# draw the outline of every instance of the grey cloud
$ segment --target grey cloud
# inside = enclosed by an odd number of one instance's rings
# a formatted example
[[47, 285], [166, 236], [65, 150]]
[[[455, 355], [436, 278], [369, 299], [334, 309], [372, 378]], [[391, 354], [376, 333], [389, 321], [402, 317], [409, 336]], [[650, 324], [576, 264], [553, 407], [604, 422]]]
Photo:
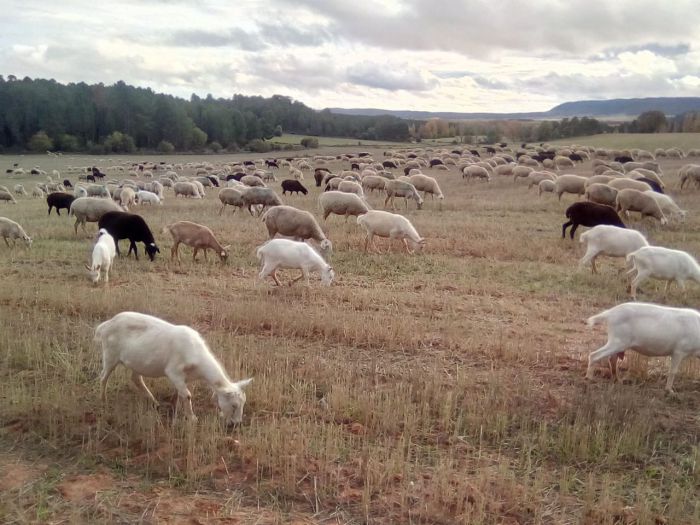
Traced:
[[437, 85], [437, 81], [433, 80], [427, 80], [416, 70], [395, 65], [363, 64], [348, 69], [346, 78], [350, 82], [360, 85], [392, 91], [402, 90], [415, 91], [427, 91], [433, 88]]
[[271, 83], [292, 89], [304, 89], [316, 92], [320, 89], [337, 87], [340, 73], [330, 57], [321, 56], [309, 61], [300, 60], [297, 56], [289, 54], [276, 54], [272, 55], [250, 57], [246, 60], [245, 67], [241, 69], [251, 76], [258, 77], [266, 83]]
[[288, 45], [303, 46], [318, 46], [323, 44], [332, 40], [331, 34], [326, 27], [318, 25], [312, 25], [305, 28], [301, 28], [288, 24], [272, 24], [259, 21], [258, 25], [260, 38], [272, 45], [279, 45], [284, 46]]
[[227, 31], [182, 30], [174, 32], [166, 38], [166, 43], [170, 45], [184, 47], [224, 47], [228, 46], [235, 47], [248, 51], [258, 51], [268, 46], [261, 41], [256, 34], [249, 33], [240, 29], [232, 29]]

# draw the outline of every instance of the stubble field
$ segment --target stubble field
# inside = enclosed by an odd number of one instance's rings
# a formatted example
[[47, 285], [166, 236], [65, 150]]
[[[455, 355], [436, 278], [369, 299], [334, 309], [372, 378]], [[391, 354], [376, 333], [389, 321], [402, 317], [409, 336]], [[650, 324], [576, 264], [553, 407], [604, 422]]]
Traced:
[[[254, 250], [268, 237], [264, 225], [245, 211], [220, 215], [216, 189], [201, 200], [177, 200], [168, 191], [163, 207], [136, 207], [152, 228], [162, 252], [154, 263], [122, 257], [115, 262], [109, 287], [90, 285], [83, 264], [88, 262], [95, 225], [89, 224], [90, 237], [73, 233], [73, 218], [46, 216], [46, 202], [23, 197], [16, 206], [0, 204], [0, 215], [20, 222], [35, 241], [32, 249], [0, 247], [0, 512], [3, 522], [309, 523], [700, 523], [700, 417], [700, 366], [686, 363], [676, 382], [677, 397], [667, 397], [663, 391], [667, 362], [627, 358], [628, 378], [624, 384], [611, 384], [604, 366], [593, 383], [584, 381], [587, 354], [604, 344], [604, 330], [587, 331], [585, 318], [628, 299], [621, 260], [603, 260], [599, 276], [577, 267], [581, 244], [560, 238], [565, 209], [575, 198], [542, 196], [507, 177], [467, 183], [453, 166], [450, 171], [423, 170], [437, 178], [447, 199], [404, 212], [429, 243], [422, 255], [407, 255], [399, 243], [378, 242], [385, 254], [363, 254], [363, 238], [355, 221], [332, 216], [322, 227], [335, 246], [331, 260], [338, 276], [332, 287], [253, 285], [259, 269]], [[254, 376], [241, 426], [231, 432], [221, 427], [204, 384], [193, 388], [197, 425], [171, 421], [175, 392], [166, 379], [146, 380], [163, 408], [155, 411], [132, 387], [122, 367], [110, 379], [107, 406], [99, 403], [100, 354], [91, 342], [95, 325], [126, 309], [147, 313], [199, 329], [234, 380]], [[689, 219], [663, 228], [637, 219], [631, 225], [647, 234], [651, 242], [700, 254], [698, 189], [678, 192], [677, 170], [686, 160], [661, 160], [669, 188]], [[182, 264], [170, 261], [171, 240], [160, 229], [179, 219], [209, 225], [222, 243], [233, 245], [229, 263], [191, 261], [191, 250], [181, 247]], [[197, 157], [5, 157], [1, 165], [58, 169], [75, 183], [66, 166], [107, 166], [132, 160], [189, 162]], [[691, 283], [685, 295], [674, 287], [664, 304], [697, 307], [700, 287]], [[307, 173], [308, 196], [282, 197], [285, 203], [315, 212], [318, 191]], [[661, 284], [645, 284], [641, 300], [663, 303]], [[229, 155], [201, 158], [211, 162], [251, 159], [258, 155]], [[22, 181], [29, 192], [38, 178], [2, 179], [7, 187]], [[591, 174], [590, 162], [567, 172]], [[368, 201], [381, 210], [384, 201], [375, 193]], [[277, 174], [276, 191], [288, 172], [284, 167]], [[381, 161], [382, 149], [368, 149]], [[320, 149], [321, 154], [347, 149]]]

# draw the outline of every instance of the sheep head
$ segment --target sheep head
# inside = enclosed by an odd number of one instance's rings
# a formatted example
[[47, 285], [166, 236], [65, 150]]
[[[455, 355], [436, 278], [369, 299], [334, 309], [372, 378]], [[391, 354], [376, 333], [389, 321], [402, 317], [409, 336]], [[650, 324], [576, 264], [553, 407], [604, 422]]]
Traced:
[[244, 389], [252, 383], [253, 377], [232, 383], [226, 388], [216, 394], [221, 417], [223, 417], [227, 425], [237, 424], [242, 422], [243, 411], [246, 401], [246, 395]]

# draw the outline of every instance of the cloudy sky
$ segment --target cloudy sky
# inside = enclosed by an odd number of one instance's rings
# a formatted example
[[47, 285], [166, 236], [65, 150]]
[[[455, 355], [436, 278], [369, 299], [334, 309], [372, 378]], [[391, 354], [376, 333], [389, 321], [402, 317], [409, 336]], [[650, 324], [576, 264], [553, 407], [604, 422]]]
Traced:
[[290, 96], [314, 107], [364, 107], [442, 111], [539, 111], [570, 100], [662, 96], [700, 96], [700, 0], [613, 0], [287, 0], [139, 0], [103, 2], [99, 0], [2, 0], [3, 13], [0, 17], [0, 74], [48, 78], [64, 82], [112, 83], [119, 80], [188, 98], [192, 93], [228, 97], [235, 93]]

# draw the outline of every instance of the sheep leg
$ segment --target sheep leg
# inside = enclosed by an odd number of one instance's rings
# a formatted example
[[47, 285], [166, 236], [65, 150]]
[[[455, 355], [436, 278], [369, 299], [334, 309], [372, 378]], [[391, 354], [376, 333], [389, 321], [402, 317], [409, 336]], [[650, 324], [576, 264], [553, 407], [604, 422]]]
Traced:
[[597, 274], [596, 259], [596, 257], [593, 257], [591, 260], [592, 273]]
[[103, 369], [100, 377], [101, 399], [102, 403], [106, 402], [106, 388], [107, 382], [111, 374], [115, 368], [120, 362], [116, 359], [110, 359], [107, 355], [103, 354]]
[[570, 231], [570, 237], [573, 241], [575, 233], [579, 225], [576, 223], [574, 223]]
[[382, 253], [380, 249], [377, 247], [376, 242], [374, 238], [374, 236], [372, 236], [372, 240], [371, 242], [372, 246], [377, 254], [381, 254]]
[[179, 242], [176, 242], [171, 249], [171, 260], [175, 258], [177, 258], [178, 262], [181, 262], [179, 255]]
[[562, 225], [562, 238], [565, 238], [566, 236], [566, 229], [573, 225], [573, 223], [572, 221], [568, 221]]
[[281, 286], [281, 284], [276, 274], [276, 269], [271, 272], [270, 271], [270, 276], [272, 277], [274, 281], [277, 286]]
[[208, 252], [207, 248], [204, 248], [203, 250], [205, 262], [209, 262], [208, 261], [207, 250]]
[[7, 237], [3, 237], [4, 241], [8, 248], [10, 248], [10, 243], [9, 245], [8, 239]]
[[297, 277], [293, 279], [289, 282], [289, 286], [291, 286], [298, 281], [305, 277], [307, 278], [307, 286], [308, 284], [308, 276], [304, 270], [302, 268], [301, 273], [298, 277]]
[[638, 300], [636, 296], [637, 289], [639, 285], [643, 280], [647, 278], [648, 275], [639, 270], [636, 276], [632, 281], [630, 287], [630, 294], [634, 301]]
[[137, 388], [137, 389], [141, 391], [153, 402], [156, 407], [160, 405], [158, 402], [145, 384], [142, 376], [133, 370], [131, 379], [134, 384]]
[[186, 416], [191, 422], [196, 422], [197, 418], [193, 412], [192, 403], [192, 395], [187, 386], [183, 377], [178, 373], [166, 369], [166, 375], [171, 381], [177, 390], [178, 392], [178, 396], [175, 413], [176, 413], [174, 419], [176, 419], [178, 406], [184, 403], [186, 412]]
[[193, 262], [196, 262], [196, 257], [198, 253], [198, 248], [195, 247], [193, 253]]
[[625, 350], [624, 346], [617, 341], [609, 340], [604, 346], [590, 354], [588, 364], [586, 375], [586, 379], [590, 380], [594, 378], [593, 365], [597, 362], [609, 356], [614, 355]]
[[413, 253], [410, 249], [407, 242], [406, 238], [403, 238], [402, 240], [407, 252], [407, 253], [411, 254]]
[[672, 357], [668, 376], [665, 388], [666, 392], [670, 394], [675, 394], [672, 387], [673, 387], [674, 380], [677, 373], [683, 360], [683, 355], [677, 353], [673, 353], [671, 357]]

